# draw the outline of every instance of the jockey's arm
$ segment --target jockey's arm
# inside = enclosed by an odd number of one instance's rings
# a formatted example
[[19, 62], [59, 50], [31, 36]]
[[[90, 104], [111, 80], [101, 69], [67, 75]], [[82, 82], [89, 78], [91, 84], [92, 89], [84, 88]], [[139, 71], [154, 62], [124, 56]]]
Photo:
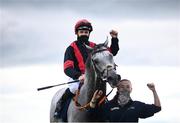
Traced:
[[71, 78], [76, 79], [77, 79], [81, 76], [81, 72], [77, 71], [74, 67], [74, 62], [73, 49], [70, 47], [68, 47], [65, 52], [64, 61], [64, 70], [65, 74]]
[[74, 69], [75, 68], [70, 67], [68, 69], [67, 67], [64, 71], [66, 75], [75, 80], [76, 79], [78, 79], [81, 75], [82, 74]]
[[118, 52], [119, 50], [119, 46], [118, 41], [119, 43], [118, 36], [118, 32], [114, 30], [111, 30], [110, 32], [111, 38], [112, 36], [111, 43], [110, 50], [114, 57]]

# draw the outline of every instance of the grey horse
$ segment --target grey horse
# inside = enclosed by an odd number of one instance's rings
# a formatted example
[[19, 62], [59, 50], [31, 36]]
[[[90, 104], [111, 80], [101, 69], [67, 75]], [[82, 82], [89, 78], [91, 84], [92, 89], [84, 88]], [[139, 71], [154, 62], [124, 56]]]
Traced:
[[[82, 108], [82, 106], [88, 104], [90, 101], [95, 91], [95, 90], [100, 89], [103, 91], [103, 94], [106, 94], [106, 82], [108, 82], [112, 88], [114, 88], [119, 80], [119, 76], [116, 74], [116, 70], [115, 68], [116, 66], [113, 59], [113, 55], [108, 51], [108, 42], [107, 39], [104, 43], [96, 45], [94, 48], [89, 48], [91, 47], [86, 46], [90, 53], [85, 65], [85, 78], [84, 83], [79, 92], [78, 98], [76, 103], [72, 100], [70, 103], [67, 113], [67, 118], [68, 122], [91, 122], [100, 121], [101, 118], [97, 119], [93, 119], [95, 118], [89, 116], [86, 108], [88, 108], [89, 107]], [[64, 93], [65, 89], [60, 89], [54, 96], [51, 103], [50, 114], [50, 122], [53, 123], [57, 123], [61, 122], [61, 119], [56, 119], [53, 117], [56, 106], [56, 104], [59, 98], [61, 98], [62, 94]], [[76, 104], [78, 101], [78, 107]]]

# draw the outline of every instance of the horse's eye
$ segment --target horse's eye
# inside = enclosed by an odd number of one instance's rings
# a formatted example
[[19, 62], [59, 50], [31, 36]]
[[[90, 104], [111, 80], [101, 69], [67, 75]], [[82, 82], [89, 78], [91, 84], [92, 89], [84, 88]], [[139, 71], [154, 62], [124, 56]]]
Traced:
[[100, 62], [96, 59], [95, 61], [94, 59], [94, 63], [97, 64]]

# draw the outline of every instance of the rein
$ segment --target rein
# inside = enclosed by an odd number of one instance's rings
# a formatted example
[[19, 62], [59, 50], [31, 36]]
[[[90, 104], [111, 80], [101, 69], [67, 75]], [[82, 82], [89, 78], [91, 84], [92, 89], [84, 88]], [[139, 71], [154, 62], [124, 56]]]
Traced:
[[[77, 89], [76, 94], [73, 99], [74, 102], [77, 109], [78, 108], [80, 110], [84, 110], [90, 108], [90, 102], [86, 103], [87, 104], [80, 106], [82, 105], [78, 102], [78, 98], [80, 94], [80, 88], [78, 88], [78, 91]], [[107, 98], [111, 93], [113, 90], [113, 88], [107, 95], [103, 96], [103, 98], [98, 102], [98, 106], [100, 106]]]
[[80, 110], [84, 110], [88, 108], [89, 106], [90, 108], [90, 102], [89, 102], [86, 104], [82, 106], [81, 105], [78, 101], [78, 98], [80, 94], [80, 87], [76, 92], [76, 94], [73, 99], [74, 102], [77, 109], [78, 108]]

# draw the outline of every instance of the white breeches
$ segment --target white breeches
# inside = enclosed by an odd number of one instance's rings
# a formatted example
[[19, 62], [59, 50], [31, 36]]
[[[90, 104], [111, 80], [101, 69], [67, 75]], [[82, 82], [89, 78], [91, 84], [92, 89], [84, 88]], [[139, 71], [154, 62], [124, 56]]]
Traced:
[[[78, 90], [79, 84], [81, 82], [75, 82], [77, 83], [72, 83], [68, 85], [70, 90], [74, 95], [77, 90]], [[70, 78], [69, 81], [73, 81], [74, 80]]]

